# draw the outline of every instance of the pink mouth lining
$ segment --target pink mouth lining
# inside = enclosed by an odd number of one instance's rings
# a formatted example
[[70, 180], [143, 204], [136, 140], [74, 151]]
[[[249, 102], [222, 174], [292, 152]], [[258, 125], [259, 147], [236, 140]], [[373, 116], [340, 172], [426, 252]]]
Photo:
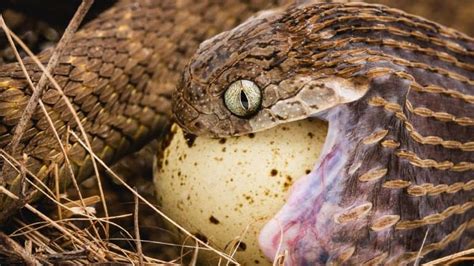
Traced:
[[330, 245], [328, 237], [332, 232], [332, 226], [327, 226], [336, 212], [341, 210], [331, 199], [336, 198], [339, 191], [337, 187], [339, 178], [347, 161], [346, 145], [340, 142], [339, 131], [330, 125], [328, 135], [320, 158], [312, 172], [298, 180], [293, 186], [286, 204], [282, 208], [263, 228], [259, 237], [259, 243], [262, 250], [269, 259], [273, 260], [279, 255], [288, 252], [285, 260], [287, 265], [313, 265], [318, 263], [325, 264], [329, 257]]

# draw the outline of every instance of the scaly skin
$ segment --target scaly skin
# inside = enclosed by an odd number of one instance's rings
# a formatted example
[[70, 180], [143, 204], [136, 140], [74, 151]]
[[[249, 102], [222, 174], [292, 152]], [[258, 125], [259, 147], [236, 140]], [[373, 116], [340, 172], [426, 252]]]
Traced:
[[[253, 0], [245, 1], [232, 0], [224, 2], [209, 0], [196, 2], [189, 0], [180, 1], [162, 0], [121, 0], [112, 8], [87, 25], [74, 36], [60, 60], [60, 64], [54, 71], [54, 76], [74, 106], [90, 139], [94, 152], [109, 164], [138, 149], [145, 143], [168, 129], [171, 115], [171, 94], [186, 63], [201, 41], [235, 25], [258, 10], [274, 5], [278, 2]], [[27, 168], [50, 185], [52, 162], [59, 165], [61, 181], [67, 184], [70, 177], [65, 165], [63, 156], [45, 117], [38, 108], [21, 142], [18, 152], [20, 158], [23, 153], [28, 154]], [[31, 91], [18, 64], [0, 65], [0, 148], [5, 148], [11, 139], [14, 126], [16, 125], [29, 98]], [[79, 132], [71, 114], [55, 89], [51, 87], [46, 89], [42, 98], [60, 136], [67, 142], [67, 128]], [[78, 142], [70, 136], [68, 152], [76, 178], [81, 180], [93, 173], [90, 157]], [[6, 187], [17, 194], [20, 190], [19, 175], [9, 167], [7, 174], [4, 178]], [[25, 64], [33, 80], [37, 82], [42, 73], [30, 59], [26, 59]], [[0, 194], [0, 214], [10, 201]], [[51, 51], [47, 51], [39, 55], [42, 62], [47, 63]]]
[[[311, 173], [301, 178], [294, 186], [286, 204], [264, 228], [260, 236], [261, 247], [270, 259], [275, 257], [282, 237], [281, 251], [288, 250], [287, 263], [291, 265], [358, 264], [405, 264], [414, 262], [420, 249], [421, 262], [469, 248], [473, 239], [474, 215], [474, 183], [472, 179], [474, 166], [474, 40], [459, 32], [402, 12], [379, 5], [351, 3], [347, 4], [308, 4], [267, 12], [203, 43], [186, 69], [174, 100], [173, 110], [178, 122], [189, 132], [200, 135], [223, 136], [240, 135], [266, 129], [282, 123], [314, 116], [328, 120], [330, 129], [324, 150]], [[263, 100], [261, 109], [250, 118], [240, 118], [227, 111], [222, 95], [230, 84], [239, 79], [251, 80], [261, 89]]]

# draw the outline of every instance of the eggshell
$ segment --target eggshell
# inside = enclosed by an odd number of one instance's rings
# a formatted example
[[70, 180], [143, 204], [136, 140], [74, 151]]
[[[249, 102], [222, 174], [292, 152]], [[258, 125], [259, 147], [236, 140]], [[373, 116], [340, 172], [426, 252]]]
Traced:
[[[213, 246], [231, 255], [239, 240], [241, 241], [234, 256], [243, 265], [263, 265], [270, 264], [259, 248], [257, 240], [260, 229], [283, 205], [293, 182], [310, 171], [319, 157], [327, 132], [327, 123], [319, 120], [303, 120], [281, 125], [265, 131], [244, 136], [221, 139], [214, 139], [202, 137], [186, 140], [180, 128], [173, 125], [173, 135], [166, 149], [157, 158], [155, 166], [155, 181], [158, 198], [164, 212], [190, 232], [207, 241]], [[217, 263], [219, 256], [212, 252], [203, 250], [198, 253], [200, 260], [206, 263]]]

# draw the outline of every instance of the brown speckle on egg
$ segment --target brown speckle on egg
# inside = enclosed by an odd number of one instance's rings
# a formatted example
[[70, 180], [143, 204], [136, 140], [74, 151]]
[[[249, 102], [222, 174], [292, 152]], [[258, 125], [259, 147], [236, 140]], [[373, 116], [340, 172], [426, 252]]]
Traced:
[[283, 191], [287, 191], [293, 183], [292, 178], [291, 176], [286, 176], [286, 180], [283, 185]]
[[205, 243], [208, 243], [209, 240], [208, 239], [206, 236], [200, 233], [194, 233], [193, 235], [200, 240]]
[[253, 204], [254, 203], [254, 199], [250, 196], [248, 195], [244, 195], [245, 199], [247, 200], [249, 204]]
[[209, 218], [209, 220], [212, 224], [216, 224], [216, 225], [220, 223], [220, 221], [218, 219], [211, 215]]
[[237, 251], [244, 251], [248, 248], [247, 247], [246, 243], [242, 242], [239, 242], [238, 244]]

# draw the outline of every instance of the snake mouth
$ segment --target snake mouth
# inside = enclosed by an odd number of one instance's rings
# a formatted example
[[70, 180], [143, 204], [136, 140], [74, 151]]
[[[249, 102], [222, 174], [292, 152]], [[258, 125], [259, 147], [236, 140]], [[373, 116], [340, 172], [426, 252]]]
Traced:
[[337, 182], [348, 158], [344, 138], [341, 133], [339, 125], [330, 122], [328, 132], [319, 158], [310, 172], [296, 181], [290, 189], [285, 205], [278, 212], [262, 229], [259, 236], [259, 244], [261, 249], [269, 259], [274, 260], [286, 252], [285, 262], [291, 265], [325, 264], [330, 258], [332, 245], [328, 241], [331, 234], [331, 227], [325, 225], [331, 222], [329, 217], [340, 208], [331, 202], [332, 195], [327, 191], [337, 191]]

